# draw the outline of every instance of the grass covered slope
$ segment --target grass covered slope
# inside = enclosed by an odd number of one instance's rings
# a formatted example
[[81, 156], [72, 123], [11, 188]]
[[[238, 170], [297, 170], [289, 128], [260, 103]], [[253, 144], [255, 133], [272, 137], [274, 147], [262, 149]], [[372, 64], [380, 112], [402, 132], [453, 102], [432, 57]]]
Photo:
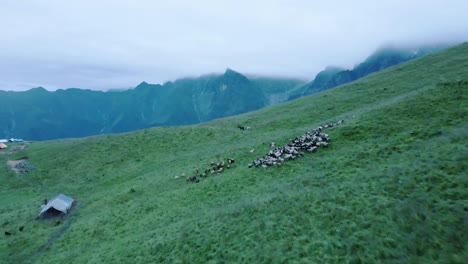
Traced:
[[[467, 171], [468, 113], [468, 43], [455, 48], [400, 65], [345, 86], [252, 113], [188, 127], [155, 128], [126, 134], [80, 139], [33, 143], [25, 151], [9, 155], [1, 155], [0, 200], [0, 225], [2, 230], [14, 232], [12, 236], [3, 236], [0, 242], [0, 258], [8, 263], [29, 262], [51, 263], [68, 262], [84, 263], [149, 262], [185, 263], [230, 262], [262, 263], [281, 262], [366, 262], [462, 263], [467, 259], [466, 236]], [[272, 141], [281, 145], [324, 122], [346, 119], [344, 125], [327, 130], [332, 139], [331, 146], [277, 168], [247, 168], [247, 163], [266, 154]], [[58, 223], [54, 220], [34, 221], [42, 200], [62, 192], [75, 198], [79, 201], [72, 214]], [[212, 161], [229, 157], [237, 160], [233, 168], [218, 176], [207, 177], [195, 185], [173, 177], [184, 173], [191, 177], [195, 167], [204, 168]], [[25, 175], [16, 175], [8, 170], [4, 161], [26, 155], [37, 170]], [[239, 131], [237, 124], [252, 126], [251, 130]], [[18, 231], [19, 226], [25, 226], [23, 233]]]

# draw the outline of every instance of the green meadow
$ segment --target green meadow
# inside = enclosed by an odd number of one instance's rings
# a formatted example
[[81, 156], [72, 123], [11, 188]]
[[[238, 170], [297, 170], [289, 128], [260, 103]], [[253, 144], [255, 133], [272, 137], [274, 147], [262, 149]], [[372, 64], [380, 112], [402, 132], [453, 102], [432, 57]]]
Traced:
[[[0, 154], [0, 262], [5, 263], [434, 263], [466, 263], [468, 256], [468, 172], [468, 43], [454, 48], [401, 64], [352, 83], [310, 96], [250, 113], [191, 126], [153, 128], [130, 133], [73, 139], [27, 143], [28, 147], [20, 152]], [[331, 146], [293, 161], [285, 162], [282, 167], [248, 168], [250, 162], [265, 155], [274, 141], [278, 147], [287, 144], [289, 140], [321, 125], [343, 119], [343, 125], [325, 130], [332, 139]], [[69, 215], [58, 219], [34, 220], [44, 199], [52, 197], [62, 192], [76, 199], [77, 203]], [[206, 169], [212, 161], [218, 161], [232, 157], [236, 162], [221, 174], [202, 178], [199, 183], [186, 182], [185, 178], [195, 175], [195, 168]], [[27, 156], [37, 170], [28, 173], [16, 174], [7, 166], [5, 161]], [[251, 130], [239, 131], [238, 125], [252, 126]], [[11, 236], [4, 236], [3, 231], [13, 232]]]

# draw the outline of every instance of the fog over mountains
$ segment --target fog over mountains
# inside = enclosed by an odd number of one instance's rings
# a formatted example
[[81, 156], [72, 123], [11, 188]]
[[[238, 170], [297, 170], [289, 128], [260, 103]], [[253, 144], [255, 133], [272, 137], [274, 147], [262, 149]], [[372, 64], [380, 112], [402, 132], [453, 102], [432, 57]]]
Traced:
[[249, 77], [228, 68], [223, 75], [207, 75], [196, 78], [185, 78], [163, 84], [149, 84], [144, 81], [133, 89], [118, 91], [96, 91], [73, 88], [51, 92], [41, 87], [22, 92], [0, 91], [1, 102], [0, 107], [0, 138], [17, 137], [29, 140], [45, 140], [62, 138], [79, 137], [101, 134], [126, 132], [154, 126], [171, 126], [195, 124], [218, 118], [240, 114], [329, 89], [358, 79], [367, 75], [444, 48], [447, 46], [435, 46], [416, 49], [400, 49], [392, 48], [382, 49], [373, 54], [362, 63], [349, 70], [333, 67], [328, 67], [317, 75], [313, 81], [306, 83], [302, 80], [282, 78]]

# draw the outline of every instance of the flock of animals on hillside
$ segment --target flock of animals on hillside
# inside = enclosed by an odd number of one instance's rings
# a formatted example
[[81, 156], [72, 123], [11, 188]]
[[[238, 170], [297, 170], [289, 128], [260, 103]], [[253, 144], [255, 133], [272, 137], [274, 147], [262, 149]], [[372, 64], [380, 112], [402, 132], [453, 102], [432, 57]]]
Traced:
[[[275, 148], [276, 149], [271, 150], [263, 157], [255, 160], [247, 166], [250, 168], [262, 166], [263, 168], [267, 168], [269, 166], [281, 166], [283, 162], [290, 160], [294, 160], [305, 155], [302, 151], [312, 153], [316, 152], [319, 147], [327, 148], [331, 141], [331, 138], [326, 134], [322, 132], [323, 129], [330, 128], [341, 124], [345, 121], [340, 119], [340, 121], [321, 126], [317, 128], [291, 140], [291, 143], [284, 146]], [[276, 145], [272, 143], [272, 148]]]
[[[320, 126], [317, 128], [291, 140], [291, 142], [284, 146], [275, 148], [276, 144], [273, 141], [270, 146], [275, 149], [270, 150], [264, 157], [255, 160], [247, 166], [250, 168], [262, 166], [265, 169], [270, 166], [281, 166], [285, 161], [294, 160], [305, 155], [303, 151], [310, 153], [316, 152], [319, 147], [327, 148], [331, 141], [329, 135], [322, 132], [325, 129], [337, 126], [342, 124], [345, 120], [341, 120], [336, 122]], [[200, 178], [204, 178], [210, 175], [220, 175], [225, 169], [229, 169], [236, 160], [229, 158], [228, 159], [217, 162], [212, 161], [209, 167], [202, 171], [198, 168], [195, 168], [195, 175], [187, 178], [186, 181], [196, 183], [200, 182]], [[238, 126], [239, 129], [244, 130], [249, 130], [251, 127], [243, 126]], [[175, 178], [185, 177], [185, 173], [180, 176], [175, 176]], [[253, 149], [248, 152], [253, 154], [254, 150]]]
[[[275, 149], [270, 150], [264, 157], [257, 159], [248, 165], [249, 168], [262, 166], [265, 169], [270, 166], [280, 166], [285, 162], [289, 160], [294, 160], [300, 157], [304, 156], [304, 152], [315, 153], [319, 147], [327, 148], [331, 141], [331, 138], [326, 134], [322, 132], [325, 129], [340, 125], [345, 121], [340, 119], [340, 121], [321, 126], [291, 140], [290, 143], [284, 146], [273, 148], [277, 145], [272, 141], [270, 147]], [[191, 176], [186, 179], [187, 182], [199, 183], [200, 178], [205, 178], [211, 175], [220, 175], [227, 169], [231, 168], [235, 162], [235, 160], [231, 158], [217, 162], [212, 161], [209, 167], [203, 170], [195, 167], [195, 176]], [[21, 172], [26, 173], [31, 170], [35, 170], [35, 167], [26, 161], [29, 157], [23, 157], [21, 162], [15, 165], [16, 169]], [[238, 126], [239, 129], [244, 130], [249, 130], [251, 127], [242, 126]], [[9, 231], [5, 231], [5, 236], [11, 236], [13, 232]], [[185, 177], [185, 173], [180, 176], [175, 176], [176, 180], [180, 177]], [[24, 226], [20, 226], [19, 231], [23, 231]], [[250, 154], [254, 152], [253, 148], [250, 152]]]
[[[210, 175], [218, 175], [222, 173], [226, 169], [230, 169], [231, 167], [235, 162], [235, 160], [227, 157], [226, 162], [223, 160], [219, 162], [212, 161], [210, 164], [210, 167], [206, 168], [203, 172], [198, 168], [195, 168], [195, 173], [197, 174], [186, 179], [186, 181], [191, 182], [195, 182], [195, 183], [199, 182], [199, 178], [198, 177], [202, 178], [206, 178]], [[181, 176], [175, 176], [176, 179], [180, 177]], [[186, 175], [181, 175], [184, 176]]]

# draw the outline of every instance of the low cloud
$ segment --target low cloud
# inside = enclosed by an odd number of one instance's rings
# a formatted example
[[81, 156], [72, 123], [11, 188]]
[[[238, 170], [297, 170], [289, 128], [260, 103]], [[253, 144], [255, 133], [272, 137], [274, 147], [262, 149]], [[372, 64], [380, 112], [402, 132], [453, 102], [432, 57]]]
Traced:
[[312, 79], [317, 72], [329, 65], [335, 65], [350, 68], [381, 46], [391, 44], [415, 45], [436, 42], [459, 42], [468, 40], [468, 16], [464, 13], [468, 8], [468, 2], [451, 0], [445, 1], [355, 1], [347, 3], [340, 1], [328, 1], [324, 3], [304, 0], [282, 1], [248, 1], [244, 0], [230, 1], [137, 1], [84, 1], [33, 0], [29, 1], [6, 1], [0, 10], [0, 89], [24, 90], [28, 84], [41, 85], [48, 89], [75, 87], [95, 89], [125, 88], [135, 86], [142, 81], [158, 83], [186, 76], [194, 76], [215, 72], [222, 72], [229, 67], [246, 74], [287, 76], [308, 79]]

